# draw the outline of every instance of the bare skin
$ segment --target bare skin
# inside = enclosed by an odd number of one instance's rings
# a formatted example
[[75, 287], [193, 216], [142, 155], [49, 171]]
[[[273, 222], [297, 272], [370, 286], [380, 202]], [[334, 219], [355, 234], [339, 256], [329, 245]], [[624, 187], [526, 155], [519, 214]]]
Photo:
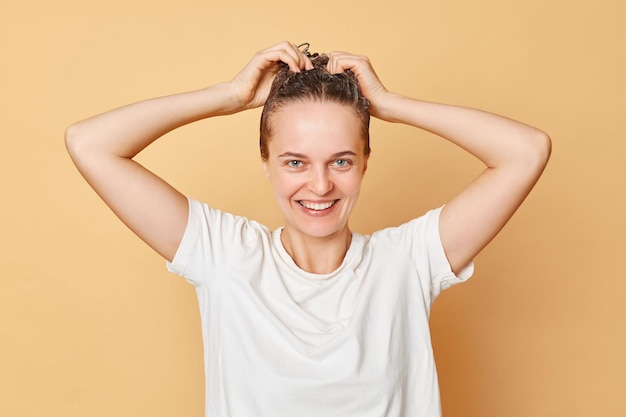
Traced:
[[361, 122], [351, 107], [334, 103], [304, 102], [288, 105], [274, 115], [275, 132], [268, 144], [269, 152], [268, 160], [264, 162], [264, 170], [273, 187], [278, 204], [285, 217], [285, 224], [281, 236], [284, 247], [300, 268], [316, 273], [327, 273], [336, 269], [342, 262], [352, 237], [348, 224], [350, 215], [358, 199], [361, 184], [367, 165], [361, 133]]
[[[167, 260], [172, 260], [183, 236], [188, 216], [188, 202], [182, 194], [132, 159], [136, 154], [167, 132], [200, 119], [230, 114], [260, 106], [265, 102], [278, 60], [287, 63], [293, 72], [312, 68], [310, 60], [291, 43], [283, 42], [259, 52], [233, 80], [196, 91], [148, 100], [110, 111], [73, 125], [66, 131], [66, 144], [72, 158], [82, 175], [125, 224]], [[334, 74], [351, 69], [357, 76], [362, 92], [371, 102], [370, 115], [386, 121], [406, 124], [432, 132], [461, 147], [482, 161], [486, 167], [480, 175], [446, 204], [442, 212], [439, 226], [443, 246], [453, 271], [458, 272], [474, 258], [502, 228], [521, 204], [540, 176], [549, 158], [551, 145], [548, 135], [537, 129], [501, 116], [477, 110], [416, 100], [386, 90], [366, 57], [340, 52], [331, 53], [327, 69]], [[264, 165], [286, 220], [283, 239], [284, 246], [300, 267], [311, 272], [330, 272], [340, 264], [345, 255], [351, 234], [347, 223], [368, 161], [354, 149], [357, 168], [362, 170], [347, 185], [334, 168], [343, 163], [328, 156], [339, 152], [328, 147], [325, 154], [289, 151], [292, 161], [304, 160], [309, 169], [286, 177], [302, 176], [288, 184], [297, 185], [290, 200], [276, 186], [278, 171], [273, 171], [279, 139], [270, 138], [270, 160]], [[342, 208], [342, 201], [350, 200], [350, 206], [333, 227], [322, 228], [323, 233], [289, 217], [293, 214], [280, 204], [288, 200], [293, 209], [308, 203], [307, 216], [324, 217], [315, 211], [312, 204], [325, 204], [337, 200], [337, 208]], [[300, 112], [294, 107], [282, 111], [290, 112], [289, 121], [310, 111]], [[354, 142], [347, 141], [342, 151], [353, 148]], [[314, 194], [315, 180], [324, 185]], [[316, 256], [321, 247], [325, 248], [325, 256]], [[288, 127], [289, 122], [282, 121], [279, 126]], [[311, 178], [303, 181], [303, 172]]]

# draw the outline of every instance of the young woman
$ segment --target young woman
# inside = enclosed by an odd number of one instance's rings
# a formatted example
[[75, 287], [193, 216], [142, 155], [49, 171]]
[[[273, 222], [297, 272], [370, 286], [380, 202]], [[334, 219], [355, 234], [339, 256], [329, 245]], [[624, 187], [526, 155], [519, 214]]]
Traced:
[[[544, 169], [550, 153], [550, 137], [533, 127], [496, 115], [472, 109], [420, 101], [388, 91], [379, 80], [367, 58], [337, 51], [326, 56], [311, 55], [286, 41], [257, 53], [243, 70], [230, 81], [196, 91], [144, 101], [104, 113], [73, 125], [66, 133], [66, 144], [76, 165], [87, 181], [127, 226], [168, 261], [169, 269], [188, 279], [196, 287], [201, 311], [205, 351], [207, 416], [361, 416], [440, 416], [438, 385], [428, 326], [429, 308], [440, 291], [471, 276], [474, 256], [498, 233], [526, 197]], [[169, 131], [200, 119], [230, 114], [261, 106], [261, 153], [263, 166], [285, 220], [284, 227], [271, 231], [256, 222], [221, 211], [186, 197], [132, 159], [138, 152]], [[406, 124], [438, 134], [479, 158], [487, 168], [447, 204], [401, 226], [385, 229], [368, 236], [352, 232], [348, 224], [369, 161], [369, 114], [386, 121]]]

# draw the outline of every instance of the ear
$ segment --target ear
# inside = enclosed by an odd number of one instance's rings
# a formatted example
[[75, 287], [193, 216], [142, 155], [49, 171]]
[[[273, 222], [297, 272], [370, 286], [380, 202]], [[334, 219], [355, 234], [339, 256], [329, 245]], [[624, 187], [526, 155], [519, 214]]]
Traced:
[[362, 171], [362, 175], [364, 176], [367, 170], [368, 166], [368, 164], [369, 156], [365, 158]]

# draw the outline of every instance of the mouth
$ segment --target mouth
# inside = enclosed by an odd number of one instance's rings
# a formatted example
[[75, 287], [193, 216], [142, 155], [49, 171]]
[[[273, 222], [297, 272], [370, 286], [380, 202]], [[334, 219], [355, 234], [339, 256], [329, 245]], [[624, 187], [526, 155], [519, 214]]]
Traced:
[[335, 200], [324, 202], [315, 202], [300, 200], [296, 202], [301, 206], [307, 209], [315, 211], [323, 211], [328, 209], [335, 205], [339, 200]]

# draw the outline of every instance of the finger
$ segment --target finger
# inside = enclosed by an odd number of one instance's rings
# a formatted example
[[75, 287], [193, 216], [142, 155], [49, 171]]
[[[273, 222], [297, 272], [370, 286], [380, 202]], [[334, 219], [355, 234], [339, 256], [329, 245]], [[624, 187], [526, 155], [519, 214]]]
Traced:
[[380, 94], [386, 90], [374, 70], [367, 56], [355, 55], [343, 52], [332, 52], [329, 56], [329, 61], [327, 67], [328, 71], [335, 74], [344, 72], [350, 70], [355, 76], [362, 94], [373, 102]]
[[292, 49], [296, 56], [295, 57], [298, 63], [298, 67], [300, 70], [304, 69], [308, 70], [313, 68], [312, 61], [307, 53], [307, 49], [301, 49], [297, 44], [291, 44]]
[[329, 55], [329, 61], [327, 65], [327, 69], [329, 72], [334, 74], [344, 72], [350, 70], [356, 73], [362, 72], [359, 70], [365, 66], [369, 65], [369, 61], [367, 57], [363, 56], [350, 54], [345, 52], [331, 52]]
[[295, 72], [299, 72], [303, 69], [308, 69], [312, 68], [312, 64], [310, 60], [295, 44], [287, 42], [281, 42], [261, 52], [264, 55], [265, 59], [273, 60], [274, 62], [281, 61], [288, 65], [291, 71]]
[[309, 50], [309, 46], [311, 46], [307, 43], [303, 43], [300, 45], [296, 46], [296, 47], [302, 58], [304, 62], [304, 69], [309, 70], [314, 68]]

